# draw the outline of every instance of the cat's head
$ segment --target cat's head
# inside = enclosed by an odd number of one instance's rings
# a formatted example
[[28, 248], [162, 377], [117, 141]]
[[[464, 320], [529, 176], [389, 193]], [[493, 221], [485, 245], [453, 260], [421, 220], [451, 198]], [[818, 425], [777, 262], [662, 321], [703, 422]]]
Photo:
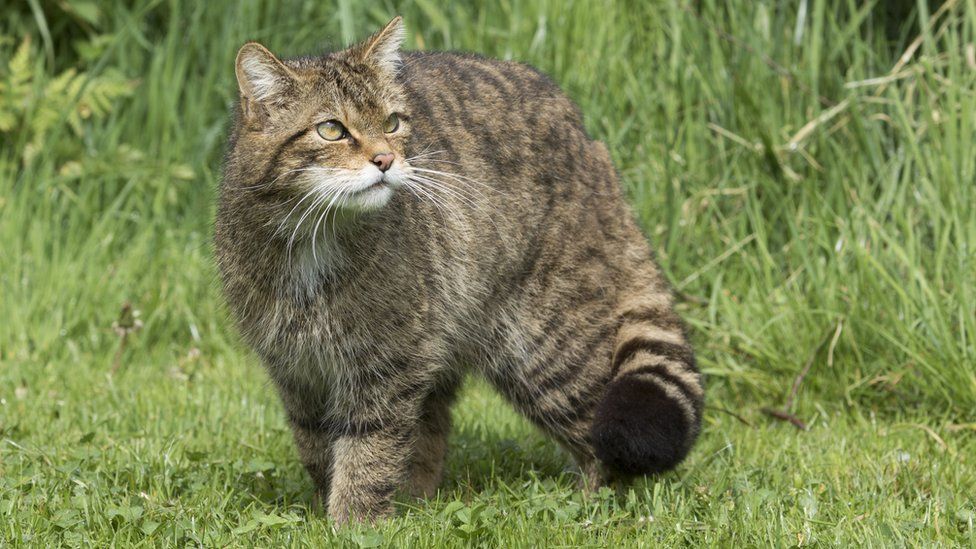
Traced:
[[400, 62], [399, 49], [404, 36], [402, 21], [398, 16], [368, 39], [347, 49], [324, 56], [281, 60], [260, 44], [250, 41], [240, 49], [236, 59], [236, 72], [240, 93], [239, 123], [234, 148], [235, 162], [254, 185], [278, 198], [295, 213], [317, 210], [371, 210], [380, 208], [388, 203], [397, 187], [403, 184], [406, 167], [404, 153], [410, 125], [402, 88], [395, 81]]

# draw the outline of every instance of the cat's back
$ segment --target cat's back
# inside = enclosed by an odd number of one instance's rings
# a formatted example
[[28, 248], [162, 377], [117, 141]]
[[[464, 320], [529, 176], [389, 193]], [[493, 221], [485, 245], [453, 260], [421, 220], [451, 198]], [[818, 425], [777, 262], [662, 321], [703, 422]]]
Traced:
[[474, 54], [451, 52], [411, 52], [405, 54], [399, 78], [405, 89], [411, 109], [412, 122], [422, 130], [429, 124], [432, 130], [455, 132], [457, 136], [469, 136], [483, 145], [488, 140], [503, 153], [507, 150], [514, 152], [516, 147], [564, 147], [571, 141], [588, 142], [579, 109], [548, 76], [527, 64], [489, 58]]

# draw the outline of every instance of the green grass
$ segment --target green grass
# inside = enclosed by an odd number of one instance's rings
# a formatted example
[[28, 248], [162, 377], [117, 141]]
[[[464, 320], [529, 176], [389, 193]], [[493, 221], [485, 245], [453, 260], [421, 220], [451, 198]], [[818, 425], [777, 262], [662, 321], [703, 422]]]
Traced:
[[[478, 9], [429, 1], [265, 3], [150, 1], [30, 2], [4, 9], [0, 34], [0, 545], [202, 544], [207, 545], [417, 545], [478, 543], [495, 546], [712, 544], [719, 545], [976, 545], [976, 116], [976, 0], [908, 3], [900, 16], [882, 0], [638, 2], [476, 2]], [[396, 12], [406, 16], [409, 49], [461, 49], [530, 62], [550, 73], [579, 104], [592, 134], [608, 143], [643, 226], [677, 289], [708, 379], [709, 408], [700, 444], [679, 470], [620, 491], [581, 495], [559, 451], [478, 382], [470, 383], [458, 407], [447, 478], [436, 501], [401, 503], [399, 517], [385, 524], [336, 531], [311, 504], [310, 482], [300, 467], [278, 403], [256, 358], [239, 343], [221, 302], [210, 252], [210, 225], [229, 108], [234, 97], [233, 58], [241, 42], [254, 38], [287, 55], [337, 47], [378, 27]], [[803, 432], [760, 411], [783, 405], [795, 376], [810, 364], [791, 411], [811, 427]], [[140, 312], [141, 327], [122, 339], [113, 327], [126, 301]]]

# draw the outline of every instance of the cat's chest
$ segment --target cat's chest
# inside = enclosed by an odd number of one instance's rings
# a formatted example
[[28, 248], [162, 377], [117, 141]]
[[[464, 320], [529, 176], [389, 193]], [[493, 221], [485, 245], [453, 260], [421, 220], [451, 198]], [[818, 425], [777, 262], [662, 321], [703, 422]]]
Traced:
[[388, 295], [378, 299], [377, 291], [356, 287], [352, 288], [332, 287], [329, 281], [319, 280], [317, 288], [305, 294], [279, 295], [265, 302], [265, 306], [258, 311], [251, 331], [255, 345], [270, 362], [288, 367], [325, 371], [345, 367], [349, 364], [368, 364], [389, 353], [404, 342], [416, 339], [421, 325], [415, 311], [404, 305], [407, 301], [394, 299]]
[[364, 364], [395, 354], [399, 348], [421, 339], [431, 327], [431, 299], [425, 286], [413, 273], [404, 271], [403, 257], [366, 261], [320, 240], [315, 249], [296, 247], [292, 256], [286, 269], [277, 268], [278, 276], [251, 286], [251, 298], [242, 301], [248, 339], [273, 366], [325, 372], [357, 363]]
[[297, 306], [279, 301], [266, 309], [258, 317], [255, 328], [249, 338], [276, 380], [288, 380], [288, 384], [319, 390], [336, 384], [346, 371], [355, 367], [356, 363], [365, 359], [370, 350], [361, 334], [362, 330], [320, 304]]

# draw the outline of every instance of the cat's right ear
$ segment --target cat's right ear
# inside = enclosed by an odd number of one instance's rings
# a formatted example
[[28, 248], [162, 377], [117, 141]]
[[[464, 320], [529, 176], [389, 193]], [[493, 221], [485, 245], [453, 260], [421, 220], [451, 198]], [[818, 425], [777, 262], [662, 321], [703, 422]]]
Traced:
[[237, 55], [236, 62], [236, 74], [246, 114], [250, 109], [252, 103], [268, 107], [281, 105], [287, 99], [296, 83], [295, 74], [266, 48], [257, 42], [250, 42], [242, 46]]

